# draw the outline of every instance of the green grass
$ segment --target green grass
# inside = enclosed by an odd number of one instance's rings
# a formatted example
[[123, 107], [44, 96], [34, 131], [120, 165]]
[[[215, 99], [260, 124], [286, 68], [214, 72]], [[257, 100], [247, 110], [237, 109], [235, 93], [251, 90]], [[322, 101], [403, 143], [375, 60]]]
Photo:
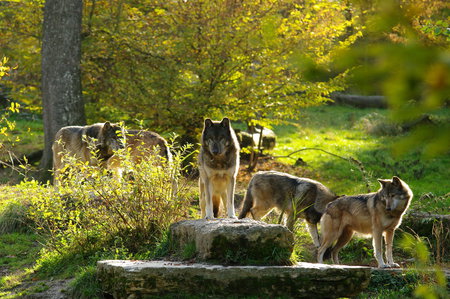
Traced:
[[0, 267], [6, 267], [10, 271], [15, 271], [20, 269], [26, 266], [34, 263], [36, 255], [40, 250], [43, 246], [38, 242], [43, 240], [34, 234], [12, 233], [8, 234], [0, 234]]

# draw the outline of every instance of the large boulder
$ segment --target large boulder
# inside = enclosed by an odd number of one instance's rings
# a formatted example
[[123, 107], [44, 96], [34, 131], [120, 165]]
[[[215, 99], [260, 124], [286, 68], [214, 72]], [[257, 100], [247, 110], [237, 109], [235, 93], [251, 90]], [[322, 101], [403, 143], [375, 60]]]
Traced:
[[234, 264], [283, 265], [290, 264], [289, 259], [293, 250], [294, 242], [293, 233], [283, 226], [274, 224], [268, 224], [263, 222], [250, 219], [227, 219], [218, 219], [208, 220], [204, 219], [196, 220], [186, 220], [171, 225], [170, 230], [171, 246], [176, 256], [186, 259], [195, 258], [199, 261], [208, 261], [223, 264]]
[[278, 296], [292, 298], [334, 298], [355, 296], [368, 285], [370, 277], [370, 268], [366, 267], [344, 266], [334, 266], [322, 264], [299, 263], [293, 266], [229, 266], [198, 264], [162, 261], [127, 261], [116, 260], [112, 261], [101, 261], [97, 263], [98, 276], [104, 292], [109, 294], [116, 298], [143, 298], [163, 296], [175, 296], [179, 298], [189, 295], [218, 298], [232, 296], [256, 296], [260, 298], [271, 298]]

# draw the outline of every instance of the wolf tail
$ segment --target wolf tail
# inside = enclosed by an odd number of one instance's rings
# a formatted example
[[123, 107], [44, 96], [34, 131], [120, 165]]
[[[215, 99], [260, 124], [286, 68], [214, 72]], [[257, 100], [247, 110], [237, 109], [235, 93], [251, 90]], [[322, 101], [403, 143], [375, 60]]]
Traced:
[[238, 218], [240, 219], [245, 218], [250, 211], [253, 206], [253, 198], [252, 193], [250, 188], [248, 188], [243, 204], [243, 206], [240, 214]]

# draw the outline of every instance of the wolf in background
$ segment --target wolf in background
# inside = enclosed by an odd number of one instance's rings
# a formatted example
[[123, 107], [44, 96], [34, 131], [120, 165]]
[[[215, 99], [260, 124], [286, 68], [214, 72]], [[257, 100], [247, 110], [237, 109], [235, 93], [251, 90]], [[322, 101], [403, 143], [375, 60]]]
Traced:
[[315, 246], [319, 247], [320, 243], [317, 225], [327, 204], [337, 198], [335, 194], [321, 183], [310, 179], [297, 177], [286, 173], [274, 171], [260, 171], [253, 176], [249, 184], [245, 197], [239, 219], [245, 218], [249, 212], [255, 220], [259, 220], [275, 208], [285, 215], [285, 224], [292, 232], [297, 218], [302, 218], [306, 220], [309, 232], [313, 240]]
[[[133, 163], [139, 163], [148, 156], [156, 154], [156, 155], [165, 159], [165, 162], [172, 163], [172, 156], [167, 141], [157, 133], [145, 130], [127, 130], [125, 134], [126, 138], [126, 146], [129, 150], [130, 158]], [[114, 155], [107, 160], [107, 168], [115, 172], [116, 176], [120, 179], [122, 177], [123, 167], [120, 155]]]
[[[392, 252], [392, 248], [395, 229], [401, 224], [402, 217], [409, 205], [413, 196], [412, 192], [408, 185], [398, 177], [394, 176], [391, 180], [387, 179], [378, 179], [381, 187], [377, 192], [353, 196], [344, 196], [330, 203], [321, 219], [322, 243], [318, 251], [318, 262], [322, 264], [324, 255], [327, 249], [331, 249], [331, 256], [334, 263], [339, 264], [338, 255], [339, 250], [349, 242], [355, 232], [366, 234], [371, 234], [373, 238], [373, 245], [377, 262], [379, 268], [395, 267], [399, 267], [398, 263], [394, 263]], [[382, 238], [383, 234], [385, 239], [387, 264], [384, 262], [382, 254]]]
[[199, 180], [200, 196], [200, 205], [202, 218], [210, 219], [218, 217], [221, 198], [228, 217], [235, 218], [234, 197], [236, 178], [239, 168], [239, 154], [240, 148], [234, 131], [231, 126], [229, 119], [225, 117], [220, 121], [213, 121], [210, 119], [205, 119], [201, 140], [201, 146], [198, 158], [198, 164], [200, 176]]
[[[116, 124], [112, 124], [108, 122], [84, 126], [67, 126], [62, 128], [56, 133], [54, 142], [52, 146], [53, 156], [54, 182], [57, 182], [61, 174], [61, 170], [64, 168], [63, 157], [64, 154], [69, 154], [74, 156], [82, 162], [88, 162], [93, 166], [103, 166], [104, 162], [112, 156], [114, 151], [124, 147], [124, 136], [122, 127]], [[93, 144], [98, 154], [96, 157], [91, 154], [92, 149], [89, 143]]]

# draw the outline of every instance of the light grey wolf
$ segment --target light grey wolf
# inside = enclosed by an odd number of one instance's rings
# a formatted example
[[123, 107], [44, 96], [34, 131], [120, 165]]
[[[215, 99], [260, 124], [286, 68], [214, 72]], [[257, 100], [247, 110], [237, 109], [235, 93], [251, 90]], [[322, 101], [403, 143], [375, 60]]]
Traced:
[[322, 214], [325, 210], [326, 205], [337, 198], [335, 194], [321, 183], [310, 179], [297, 177], [286, 173], [274, 171], [260, 171], [254, 175], [250, 181], [242, 207], [242, 210], [238, 218], [240, 219], [245, 218], [249, 212], [255, 220], [259, 220], [275, 208], [285, 215], [285, 225], [292, 231], [297, 218], [302, 218], [306, 220], [310, 234], [316, 247], [319, 247], [320, 243], [317, 228], [317, 224], [320, 220]]
[[[172, 162], [172, 155], [169, 149], [167, 141], [157, 133], [145, 130], [127, 130], [125, 134], [126, 146], [129, 150], [130, 158], [133, 163], [140, 163], [142, 160], [151, 155], [156, 155], [164, 158], [166, 162]], [[120, 155], [114, 155], [108, 159], [107, 164], [108, 169], [113, 170], [119, 178], [122, 177], [123, 167]]]
[[222, 121], [213, 121], [210, 119], [205, 119], [201, 140], [201, 146], [198, 158], [198, 164], [200, 176], [199, 180], [200, 194], [200, 205], [202, 218], [211, 219], [218, 216], [221, 198], [228, 217], [235, 218], [234, 197], [236, 177], [239, 169], [239, 154], [240, 148], [234, 131], [231, 126], [229, 118], [223, 118]]
[[[402, 216], [408, 207], [413, 196], [412, 192], [408, 185], [398, 177], [394, 176], [391, 180], [387, 179], [379, 179], [381, 187], [377, 192], [366, 194], [351, 196], [344, 196], [330, 203], [321, 219], [322, 243], [318, 251], [318, 262], [322, 263], [324, 255], [327, 250], [331, 250], [331, 256], [334, 263], [339, 263], [338, 256], [339, 250], [349, 242], [355, 232], [366, 234], [371, 234], [373, 238], [373, 245], [377, 262], [379, 268], [394, 267], [400, 267], [393, 260], [392, 249], [394, 233], [395, 229], [401, 224]], [[387, 264], [385, 264], [382, 254], [382, 234], [385, 240]]]
[[[114, 151], [124, 147], [123, 138], [123, 131], [121, 126], [108, 122], [84, 126], [67, 126], [62, 128], [56, 133], [54, 142], [52, 146], [53, 158], [54, 180], [57, 182], [64, 166], [63, 157], [64, 154], [73, 155], [82, 162], [87, 162], [93, 166], [104, 166], [104, 162], [112, 156]], [[97, 157], [91, 154], [92, 149], [97, 152]], [[91, 143], [95, 148], [89, 147]]]

